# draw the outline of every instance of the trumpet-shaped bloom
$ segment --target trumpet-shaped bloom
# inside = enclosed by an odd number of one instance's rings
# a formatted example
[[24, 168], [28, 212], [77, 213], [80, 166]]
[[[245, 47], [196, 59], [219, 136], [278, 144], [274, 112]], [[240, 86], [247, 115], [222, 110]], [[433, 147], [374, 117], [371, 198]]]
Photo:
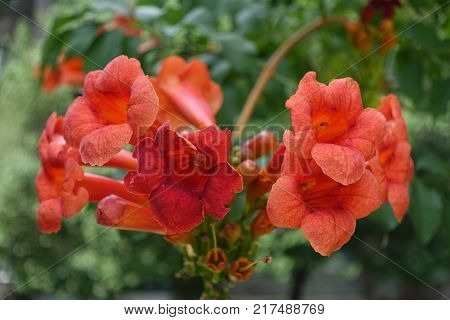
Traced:
[[383, 201], [389, 201], [393, 209], [394, 215], [400, 223], [409, 205], [409, 198], [408, 189], [414, 170], [414, 165], [410, 155], [411, 151], [411, 147], [408, 141], [406, 125], [402, 115], [400, 103], [395, 95], [391, 94], [381, 99], [380, 105], [378, 109], [387, 119], [386, 133], [381, 144], [378, 155], [369, 161], [369, 168], [376, 176], [382, 186], [381, 195]]
[[134, 154], [138, 161], [138, 170], [129, 172], [125, 178], [125, 183], [131, 192], [147, 195], [150, 203], [156, 214], [159, 222], [167, 234], [183, 233], [191, 230], [203, 221], [205, 212], [219, 220], [223, 219], [229, 210], [226, 206], [233, 200], [234, 193], [242, 191], [242, 177], [228, 164], [231, 133], [227, 130], [222, 131], [213, 126], [188, 133], [183, 136], [169, 129], [168, 123], [159, 128], [154, 139], [148, 138], [142, 139], [135, 149]]
[[373, 157], [385, 133], [386, 120], [380, 112], [371, 108], [363, 109], [358, 83], [349, 78], [332, 80], [328, 86], [316, 81], [316, 76], [315, 72], [309, 72], [301, 80], [297, 91], [286, 103], [287, 108], [290, 109], [293, 131], [285, 131], [284, 142], [288, 150], [305, 159], [313, 159], [321, 169], [324, 174], [343, 185], [349, 185], [359, 180], [365, 172], [365, 162]]
[[211, 80], [209, 72], [206, 66], [202, 61], [197, 59], [187, 62], [183, 58], [176, 56], [170, 56], [163, 61], [162, 65], [157, 77], [150, 77], [160, 100], [160, 110], [158, 117], [162, 123], [169, 121], [171, 128], [178, 130], [186, 127], [192, 124], [197, 127], [201, 128], [215, 124], [215, 119], [214, 115], [219, 111], [223, 101], [223, 94], [220, 86]]
[[[42, 166], [35, 180], [35, 184], [40, 204], [38, 208], [38, 223], [41, 231], [47, 233], [58, 232], [61, 227], [61, 218], [67, 218], [76, 214], [90, 201], [97, 201], [110, 194], [117, 194], [135, 201], [145, 201], [145, 198], [129, 193], [122, 182], [91, 174], [85, 174], [79, 163], [80, 162], [78, 150], [67, 145], [63, 136], [64, 117], [57, 117], [54, 112], [48, 120], [39, 142], [39, 153]], [[123, 168], [132, 169], [136, 167], [135, 161], [124, 153], [120, 153], [117, 157], [113, 158], [109, 164]]]
[[365, 170], [358, 181], [346, 186], [339, 183], [324, 174], [314, 160], [309, 161], [311, 172], [304, 176], [299, 157], [287, 151], [285, 157], [281, 176], [273, 186], [267, 205], [267, 212], [270, 220], [276, 227], [299, 228], [311, 244], [315, 251], [325, 256], [329, 256], [347, 242], [353, 234], [356, 226], [356, 219], [363, 218], [379, 207], [381, 203], [378, 183], [375, 177], [369, 170]]
[[65, 119], [64, 136], [66, 140], [71, 146], [79, 147], [82, 161], [91, 165], [103, 165], [114, 157], [127, 143], [136, 143], [139, 138], [143, 136], [155, 120], [158, 109], [158, 98], [149, 79], [144, 74], [137, 59], [130, 59], [124, 56], [119, 56], [113, 60], [102, 70], [90, 72], [85, 79], [83, 96], [76, 99], [67, 111]]
[[57, 64], [55, 68], [50, 65], [46, 65], [43, 70], [38, 67], [35, 72], [37, 77], [42, 77], [42, 88], [45, 92], [49, 93], [53, 91], [58, 87], [62, 85], [77, 86], [81, 86], [84, 80], [83, 61], [80, 57], [76, 57], [65, 59], [64, 55], [60, 55], [57, 60]]

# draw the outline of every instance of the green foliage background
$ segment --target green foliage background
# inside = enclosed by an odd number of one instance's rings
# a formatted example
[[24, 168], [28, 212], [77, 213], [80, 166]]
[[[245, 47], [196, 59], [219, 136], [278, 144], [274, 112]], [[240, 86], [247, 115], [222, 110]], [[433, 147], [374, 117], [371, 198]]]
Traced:
[[[365, 106], [376, 106], [381, 96], [394, 91], [401, 100], [410, 133], [416, 170], [411, 189], [411, 205], [403, 223], [397, 225], [387, 204], [366, 219], [359, 221], [355, 238], [331, 258], [323, 258], [314, 253], [298, 231], [278, 231], [261, 239], [262, 253], [274, 256], [274, 264], [258, 269], [280, 281], [289, 282], [293, 274], [337, 266], [341, 277], [366, 279], [367, 297], [385, 297], [372, 294], [380, 284], [394, 282], [400, 287], [397, 297], [440, 297], [382, 255], [387, 256], [419, 278], [439, 289], [449, 284], [450, 247], [449, 180], [450, 176], [449, 117], [450, 73], [450, 9], [448, 5], [430, 14], [447, 1], [409, 0], [396, 10], [395, 24], [399, 44], [385, 55], [376, 52], [366, 55], [352, 47], [342, 26], [328, 26], [311, 35], [293, 50], [281, 64], [259, 102], [251, 123], [265, 128], [275, 124], [289, 128], [289, 115], [284, 110], [284, 102], [295, 90], [299, 79], [309, 70], [317, 71], [319, 80], [327, 82], [336, 77], [350, 76], [359, 82]], [[50, 95], [43, 94], [31, 72], [36, 63], [54, 63], [62, 43], [51, 36], [42, 42], [30, 37], [29, 26], [21, 22], [13, 36], [1, 38], [6, 50], [6, 63], [0, 72], [0, 218], [0, 270], [4, 270], [0, 281], [9, 282], [17, 291], [16, 296], [47, 294], [57, 298], [115, 298], [125, 290], [135, 288], [154, 288], [171, 289], [186, 298], [173, 274], [181, 267], [181, 259], [177, 252], [160, 237], [141, 233], [108, 230], [95, 224], [94, 208], [89, 207], [75, 217], [65, 221], [62, 232], [51, 236], [39, 234], [35, 220], [37, 201], [32, 182], [39, 166], [35, 144], [47, 118], [53, 110], [64, 113], [74, 96], [74, 89], [63, 88]], [[336, 14], [357, 18], [365, 1], [306, 1], [230, 0], [138, 1], [82, 1], [75, 7], [71, 1], [59, 1], [41, 16], [41, 23], [59, 38], [77, 50], [68, 50], [69, 55], [84, 55], [86, 72], [103, 65], [121, 53], [139, 58], [147, 73], [155, 73], [161, 60], [170, 54], [201, 58], [209, 65], [213, 78], [220, 83], [225, 94], [225, 102], [218, 116], [218, 123], [232, 125], [265, 62], [273, 51], [299, 27], [323, 15]], [[160, 47], [139, 56], [136, 50], [138, 43], [118, 30], [99, 37], [94, 33], [101, 24], [111, 22], [115, 13], [128, 14], [130, 5], [136, 6], [135, 13], [145, 38], [158, 37]], [[44, 273], [46, 269], [80, 246], [77, 251]]]

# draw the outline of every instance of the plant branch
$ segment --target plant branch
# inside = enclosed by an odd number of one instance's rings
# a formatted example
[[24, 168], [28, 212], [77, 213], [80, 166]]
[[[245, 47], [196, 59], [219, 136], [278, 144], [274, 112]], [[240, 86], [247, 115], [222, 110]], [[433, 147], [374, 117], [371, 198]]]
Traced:
[[238, 138], [242, 132], [245, 126], [248, 122], [255, 108], [256, 104], [264, 89], [267, 83], [274, 74], [279, 64], [289, 51], [304, 38], [311, 33], [325, 25], [336, 23], [343, 25], [348, 19], [341, 16], [330, 16], [319, 18], [304, 26], [299, 29], [289, 37], [286, 41], [282, 43], [272, 55], [265, 65], [250, 93], [240, 114], [233, 132], [233, 137]]

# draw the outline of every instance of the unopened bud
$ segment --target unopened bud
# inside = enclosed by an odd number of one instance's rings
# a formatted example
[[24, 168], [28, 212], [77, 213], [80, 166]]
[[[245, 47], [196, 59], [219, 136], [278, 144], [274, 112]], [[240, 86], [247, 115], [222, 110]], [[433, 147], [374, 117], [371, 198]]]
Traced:
[[267, 212], [265, 209], [260, 211], [260, 212], [253, 221], [251, 225], [251, 232], [253, 237], [256, 238], [260, 237], [273, 231], [275, 227], [271, 222], [267, 214]]
[[263, 130], [241, 145], [241, 160], [249, 159], [253, 160], [265, 155], [273, 151], [278, 146], [278, 142], [274, 135], [271, 131]]
[[259, 171], [259, 167], [255, 161], [248, 159], [240, 163], [238, 167], [236, 169], [238, 172], [243, 178], [244, 185], [247, 185], [257, 178]]
[[229, 246], [230, 246], [240, 237], [241, 233], [241, 228], [237, 222], [233, 222], [224, 226], [223, 231], [222, 229], [221, 236], [224, 237], [227, 241]]

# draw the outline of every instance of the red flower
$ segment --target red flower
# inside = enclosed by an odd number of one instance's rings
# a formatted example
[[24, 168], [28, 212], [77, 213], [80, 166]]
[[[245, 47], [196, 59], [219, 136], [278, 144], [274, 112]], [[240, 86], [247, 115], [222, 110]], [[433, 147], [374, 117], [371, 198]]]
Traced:
[[366, 23], [370, 21], [375, 16], [376, 10], [380, 10], [384, 18], [391, 18], [394, 14], [395, 7], [401, 5], [400, 0], [370, 0], [367, 4], [363, 9], [361, 16], [362, 16], [362, 21]]
[[64, 137], [71, 146], [79, 147], [83, 162], [93, 165], [104, 165], [128, 143], [135, 143], [143, 135], [155, 120], [158, 108], [158, 98], [150, 82], [143, 72], [138, 61], [124, 56], [119, 56], [113, 60], [102, 70], [91, 72], [86, 76], [83, 96], [76, 99], [67, 111], [65, 119]]
[[214, 114], [218, 113], [223, 101], [223, 95], [220, 86], [211, 80], [209, 72], [206, 66], [202, 61], [197, 59], [187, 62], [183, 58], [176, 56], [171, 56], [163, 60], [161, 69], [156, 77], [150, 77], [160, 100], [160, 110], [158, 117], [161, 123], [169, 121], [171, 128], [178, 130], [191, 124], [201, 128], [215, 124]]
[[297, 91], [286, 103], [287, 108], [290, 109], [293, 131], [285, 131], [284, 142], [288, 150], [305, 159], [314, 159], [325, 175], [344, 185], [349, 185], [359, 180], [365, 172], [365, 162], [373, 157], [385, 131], [385, 120], [381, 113], [374, 109], [363, 109], [358, 83], [349, 78], [332, 80], [328, 86], [316, 81], [316, 76], [315, 72], [309, 72], [301, 80]]
[[75, 57], [67, 59], [64, 58], [64, 55], [60, 55], [57, 60], [57, 65], [54, 69], [51, 65], [46, 65], [43, 71], [38, 67], [35, 71], [37, 77], [42, 77], [42, 89], [46, 92], [50, 93], [58, 87], [62, 85], [77, 86], [81, 86], [84, 80], [83, 61], [80, 57]]
[[[39, 142], [39, 153], [42, 167], [36, 178], [35, 183], [40, 204], [38, 208], [38, 223], [41, 231], [47, 233], [58, 232], [61, 227], [61, 218], [67, 218], [76, 214], [90, 201], [97, 201], [110, 194], [117, 194], [132, 200], [140, 202], [145, 201], [145, 198], [129, 193], [122, 182], [96, 175], [84, 173], [80, 163], [78, 150], [67, 145], [63, 137], [64, 117], [57, 117], [54, 112], [48, 120]], [[136, 168], [136, 161], [122, 151], [107, 164], [128, 169]]]
[[101, 26], [97, 31], [97, 35], [102, 36], [105, 32], [119, 29], [123, 30], [124, 36], [131, 37], [140, 38], [142, 33], [142, 29], [136, 26], [136, 18], [120, 14], [116, 14], [114, 18], [114, 22], [107, 24]]
[[378, 109], [387, 119], [386, 133], [380, 146], [378, 155], [369, 161], [369, 167], [379, 181], [382, 187], [381, 192], [382, 201], [389, 201], [393, 209], [395, 216], [400, 223], [409, 205], [409, 199], [408, 188], [413, 175], [414, 167], [413, 161], [410, 156], [411, 148], [408, 139], [406, 124], [402, 115], [400, 103], [395, 95], [391, 94], [381, 99]]
[[369, 170], [364, 170], [360, 179], [355, 183], [345, 186], [326, 176], [313, 160], [309, 160], [311, 175], [303, 175], [300, 159], [293, 153], [286, 151], [283, 166], [282, 175], [273, 186], [267, 205], [267, 212], [270, 220], [276, 227], [300, 228], [316, 252], [328, 256], [338, 249], [350, 239], [354, 232], [357, 219], [365, 217], [380, 206], [379, 187], [377, 180]]
[[235, 193], [242, 191], [242, 177], [228, 164], [231, 133], [227, 130], [222, 131], [213, 126], [204, 129], [191, 132], [183, 136], [169, 129], [168, 123], [158, 129], [155, 139], [149, 138], [142, 139], [133, 152], [138, 161], [138, 170], [129, 172], [125, 178], [125, 183], [131, 192], [148, 195], [150, 203], [154, 209], [160, 223], [164, 228], [167, 234], [181, 233], [190, 231], [203, 221], [205, 212], [221, 221], [230, 209], [226, 207], [232, 200]]

